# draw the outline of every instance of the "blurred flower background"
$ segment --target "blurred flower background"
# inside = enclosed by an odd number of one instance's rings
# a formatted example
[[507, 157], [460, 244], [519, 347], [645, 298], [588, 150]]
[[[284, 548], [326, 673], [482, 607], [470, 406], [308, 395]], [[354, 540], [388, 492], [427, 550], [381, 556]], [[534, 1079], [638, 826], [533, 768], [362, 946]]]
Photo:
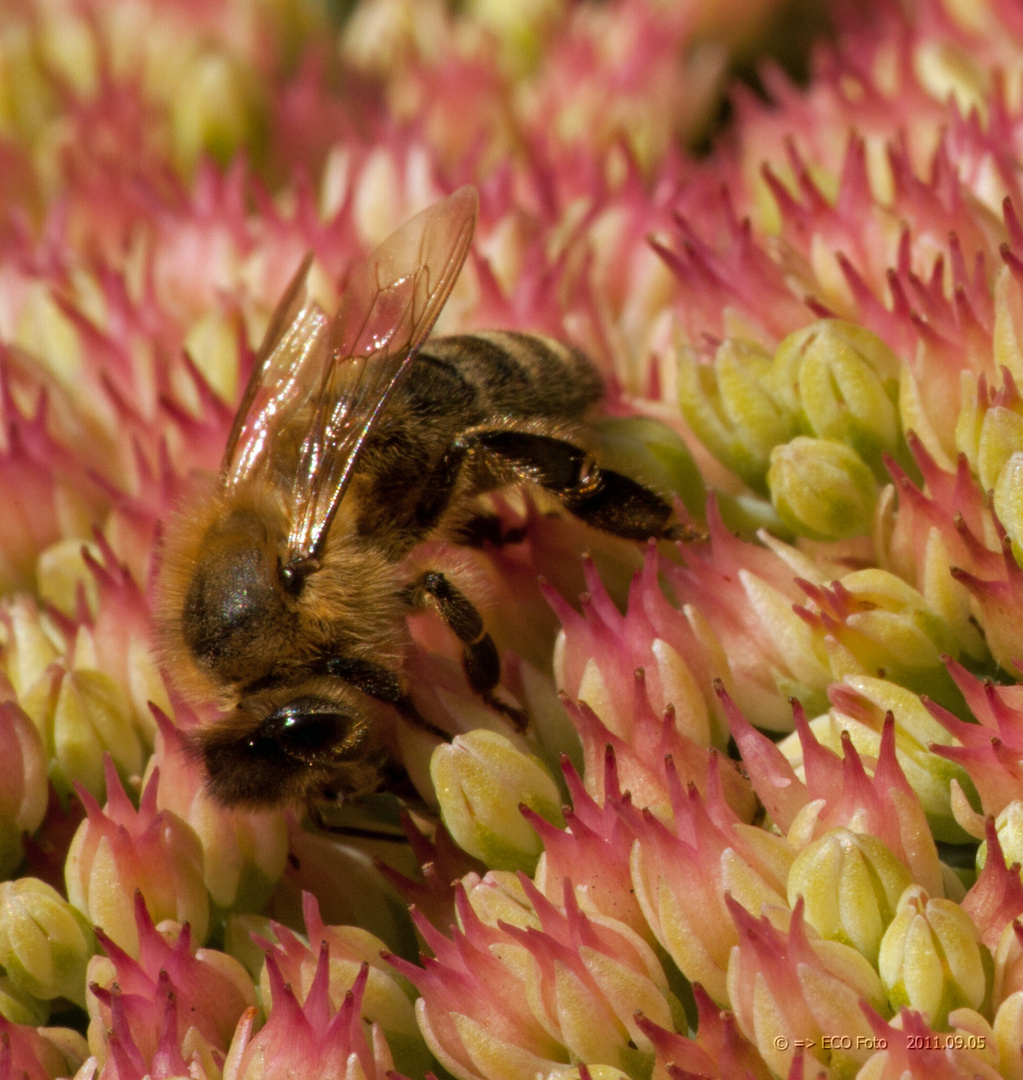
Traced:
[[[56, 1078], [454, 1077], [458, 1080], [685, 1080], [689, 1077], [1023, 1077], [1023, 7], [1015, 0], [526, 0], [4, 0], [0, 19], [0, 1080]], [[523, 735], [469, 692], [447, 633], [418, 618], [405, 672], [422, 712], [454, 735], [450, 744], [405, 730], [400, 749], [413, 782], [438, 815], [406, 818], [403, 844], [318, 833], [295, 812], [229, 812], [210, 803], [180, 733], [196, 720], [164, 678], [150, 625], [162, 522], [220, 458], [237, 399], [276, 300], [306, 251], [313, 253], [312, 290], [330, 308], [354, 265], [409, 216], [466, 182], [481, 192], [477, 240], [438, 330], [502, 327], [555, 334], [587, 350], [607, 377], [608, 409], [598, 431], [607, 461], [674, 497], [700, 540], [645, 549], [600, 536], [525, 495], [494, 501], [517, 542], [433, 555], [468, 574], [504, 660], [503, 694], [529, 712]], [[366, 810], [378, 824], [397, 811], [385, 798]]]

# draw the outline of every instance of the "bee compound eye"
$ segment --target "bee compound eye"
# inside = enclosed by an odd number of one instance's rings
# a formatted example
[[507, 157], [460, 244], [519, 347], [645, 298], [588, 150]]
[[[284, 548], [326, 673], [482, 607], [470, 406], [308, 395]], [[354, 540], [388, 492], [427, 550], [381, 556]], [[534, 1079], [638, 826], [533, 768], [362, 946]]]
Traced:
[[352, 718], [327, 699], [303, 697], [291, 701], [275, 710], [265, 719], [254, 737], [254, 741], [271, 742], [285, 752], [301, 759], [317, 758], [343, 745], [352, 726]]

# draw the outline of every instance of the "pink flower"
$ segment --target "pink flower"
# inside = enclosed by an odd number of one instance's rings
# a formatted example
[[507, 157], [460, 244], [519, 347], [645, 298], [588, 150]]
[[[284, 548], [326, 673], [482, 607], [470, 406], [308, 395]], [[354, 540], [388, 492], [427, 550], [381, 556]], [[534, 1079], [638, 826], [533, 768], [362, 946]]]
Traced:
[[734, 1014], [717, 1006], [698, 982], [692, 986], [698, 1013], [695, 1038], [690, 1038], [658, 1027], [643, 1017], [638, 1020], [641, 1028], [654, 1044], [656, 1055], [653, 1080], [674, 1080], [691, 1075], [719, 1078], [723, 1080], [736, 1076], [758, 1080], [767, 1080], [772, 1074], [752, 1043], [739, 1031]]
[[316, 898], [306, 891], [301, 898], [307, 937], [305, 941], [279, 922], [270, 923], [277, 942], [256, 938], [256, 943], [265, 950], [267, 959], [260, 980], [260, 990], [265, 1010], [272, 1016], [280, 979], [285, 982], [296, 1003], [316, 1008], [313, 994], [326, 955], [329, 975], [327, 990], [332, 1009], [341, 1009], [347, 996], [359, 983], [360, 1015], [382, 1033], [399, 1068], [413, 1075], [429, 1067], [430, 1061], [420, 1038], [411, 1001], [404, 984], [392, 972], [382, 958], [387, 945], [371, 933], [357, 926], [328, 926], [324, 924]]
[[700, 746], [678, 732], [673, 711], [669, 707], [659, 719], [650, 707], [645, 687], [645, 673], [640, 668], [634, 676], [633, 737], [628, 741], [611, 732], [586, 703], [563, 702], [582, 740], [587, 790], [600, 803], [607, 797], [606, 750], [612, 748], [623, 788], [629, 791], [636, 805], [649, 808], [660, 817], [668, 815], [670, 802], [668, 773], [673, 770], [685, 782], [704, 792], [712, 766], [719, 769], [719, 779], [729, 804], [744, 818], [750, 817], [756, 808], [748, 782], [729, 761], [714, 750]]
[[629, 870], [629, 863], [635, 835], [618, 808], [623, 797], [619, 789], [614, 751], [609, 745], [606, 750], [602, 802], [597, 802], [586, 790], [582, 779], [568, 761], [564, 759], [562, 767], [572, 800], [572, 809], [565, 811], [565, 830], [559, 829], [527, 809], [523, 811], [543, 842], [544, 850], [534, 878], [535, 884], [548, 900], [556, 904], [564, 894], [566, 884], [572, 888], [580, 908], [583, 912], [605, 915], [625, 924], [652, 945], [654, 938], [636, 897]]
[[368, 1037], [359, 1013], [369, 968], [365, 963], [339, 1009], [333, 1010], [329, 996], [329, 948], [325, 943], [320, 950], [320, 959], [304, 1005], [299, 1004], [272, 957], [267, 959], [267, 970], [275, 1005], [262, 1029], [254, 1035], [255, 1008], [249, 1009], [239, 1022], [223, 1071], [224, 1080], [255, 1080], [314, 1076], [326, 1080], [383, 1080], [393, 1067], [388, 1047], [377, 1026], [373, 1025]]
[[691, 627], [666, 600], [657, 583], [658, 564], [654, 547], [648, 551], [643, 572], [633, 579], [627, 615], [622, 616], [603, 585], [591, 560], [584, 561], [587, 591], [581, 598], [581, 615], [550, 587], [544, 591], [565, 630], [555, 655], [559, 686], [570, 698], [586, 701], [609, 729], [627, 742], [632, 741], [635, 721], [634, 672], [642, 668], [650, 707], [660, 715], [671, 705], [674, 727], [692, 742], [706, 747], [718, 733], [712, 726], [710, 704], [700, 685], [705, 685], [713, 661]]
[[156, 803], [160, 811], [171, 811], [191, 827], [202, 845], [205, 883], [214, 904], [220, 909], [238, 911], [262, 909], [284, 871], [287, 857], [288, 834], [284, 811], [261, 813], [226, 809], [214, 803], [204, 792], [202, 766], [188, 754], [181, 733], [162, 712], [154, 707], [158, 732], [156, 749], [147, 768], [147, 777], [159, 772]]
[[456, 845], [442, 822], [438, 824], [431, 837], [424, 834], [410, 817], [406, 816], [403, 823], [414, 859], [420, 869], [421, 880], [412, 879], [384, 863], [380, 863], [379, 870], [398, 891], [407, 904], [415, 907], [429, 923], [435, 926], [449, 925], [455, 918], [456, 883], [470, 873], [483, 874], [486, 868]]
[[68, 1029], [33, 1028], [12, 1023], [4, 1017], [0, 1017], [0, 1079], [11, 1080], [23, 1078], [30, 1080], [49, 1080], [53, 1077], [70, 1075], [85, 1057], [87, 1050], [80, 1035]]
[[48, 431], [48, 420], [53, 410], [44, 392], [40, 393], [34, 414], [28, 414], [15, 402], [15, 391], [23, 391], [26, 383], [38, 385], [40, 381], [35, 373], [27, 379], [6, 347], [0, 347], [0, 429], [3, 433], [0, 451], [0, 496], [6, 509], [0, 529], [0, 542], [4, 555], [0, 572], [5, 590], [25, 587], [31, 580], [39, 552], [68, 534], [68, 507], [94, 492], [94, 485], [89, 482], [81, 465]]
[[740, 936], [730, 906], [734, 902], [757, 914], [784, 923], [789, 913], [784, 884], [795, 852], [782, 838], [769, 836], [766, 832], [745, 829], [724, 799], [716, 768], [710, 769], [706, 797], [701, 797], [693, 784], [684, 793], [677, 773], [668, 765], [668, 781], [673, 817], [667, 826], [647, 810], [641, 815], [625, 803], [620, 810], [637, 838], [630, 864], [633, 885], [645, 918], [657, 938], [690, 982], [699, 982], [715, 1001], [727, 1003], [726, 976], [730, 952]]
[[873, 1080], [955, 1080], [999, 1080], [1003, 1075], [992, 1062], [986, 1031], [971, 1030], [968, 1013], [964, 1020], [968, 1026], [956, 1030], [952, 1038], [936, 1038], [933, 1030], [919, 1012], [904, 1008], [892, 1022], [887, 1022], [873, 1011], [864, 1009], [877, 1049], [861, 1073]]
[[[270, 917], [289, 926], [303, 926], [307, 892], [317, 897], [322, 916], [331, 925], [355, 924], [389, 942], [410, 931], [408, 920], [400, 894], [392, 887], [383, 867], [365, 850], [346, 842], [345, 837], [307, 829], [292, 812], [286, 815], [288, 833], [287, 859], [283, 876], [279, 880], [265, 911]], [[385, 841], [380, 847], [393, 852], [393, 844]], [[448, 887], [457, 874], [453, 873], [444, 883]]]
[[474, 910], [464, 890], [459, 889], [457, 906], [460, 928], [452, 928], [452, 939], [446, 939], [419, 917], [416, 923], [436, 958], [425, 958], [423, 969], [393, 957], [390, 961], [421, 990], [417, 1014], [425, 1040], [444, 1066], [461, 1078], [525, 1077], [537, 1069], [556, 1070], [571, 1058], [606, 1062], [620, 1068], [647, 1062], [651, 1046], [636, 1024], [634, 1013], [638, 1009], [661, 1025], [671, 1025], [673, 999], [653, 950], [626, 926], [602, 915], [586, 916], [576, 904], [570, 883], [565, 883], [561, 907], [555, 907], [522, 875], [519, 879], [533, 912], [522, 908], [518, 926], [500, 921], [490, 926]]
[[523, 991], [522, 981], [489, 946], [505, 939], [499, 930], [485, 926], [475, 915], [460, 889], [456, 902], [463, 930], [454, 930], [450, 941], [419, 916], [416, 923], [434, 957], [424, 956], [421, 968], [394, 957], [391, 962], [422, 994], [417, 1007], [417, 1018], [428, 1045], [441, 1063], [460, 1080], [483, 1080], [498, 1071], [500, 1076], [531, 1077], [537, 1069], [548, 1071], [568, 1062], [568, 1053], [534, 1014]]
[[[773, 821], [799, 845], [839, 825], [851, 826], [879, 837], [910, 872], [912, 879], [940, 897], [944, 891], [937, 851], [918, 798], [909, 786], [895, 756], [895, 720], [886, 720], [873, 776], [869, 776], [846, 731], [842, 733], [842, 757], [817, 743], [798, 704], [793, 708], [796, 729], [803, 752], [804, 785], [779, 749], [750, 726], [735, 706], [726, 699], [732, 729], [753, 785]], [[798, 833], [792, 837], [791, 828], [798, 820]], [[810, 814], [799, 813], [808, 806]]]
[[[929, 702], [927, 708], [959, 745], [936, 745], [933, 751], [965, 768], [977, 791], [983, 815], [997, 816], [1018, 797], [1023, 743], [1023, 695], [1017, 685], [1002, 686], [975, 678], [962, 665], [949, 661], [949, 671], [965, 699], [975, 723], [965, 723], [948, 710]], [[959, 799], [955, 805], [964, 828], [979, 838], [984, 830], [982, 816], [976, 814]]]
[[141, 893], [135, 892], [134, 914], [138, 943], [138, 959], [134, 958], [100, 929], [96, 933], [108, 957], [94, 957], [89, 966], [90, 1047], [101, 1063], [110, 1055], [135, 1052], [148, 1063], [165, 1042], [179, 1054], [186, 1045], [226, 1053], [234, 1029], [245, 1009], [255, 1004], [255, 993], [248, 975], [239, 962], [223, 952], [195, 947], [189, 925], [157, 931]]
[[[739, 931], [739, 939], [728, 965], [728, 996], [742, 1033], [756, 1045], [762, 1057], [775, 1073], [785, 1075], [793, 1063], [797, 1041], [811, 1039], [817, 1044], [806, 1050], [814, 1065], [829, 1066], [837, 1071], [854, 1069], [870, 1056], [872, 1044], [866, 1012], [887, 1010], [887, 1000], [876, 971], [856, 950], [834, 942], [818, 942], [810, 938], [803, 922], [801, 900], [796, 903], [787, 932], [773, 926], [767, 917], [757, 920], [731, 898], [727, 902]], [[834, 1024], [841, 1028], [850, 1045], [827, 1047], [822, 1040]], [[861, 1010], [861, 999], [870, 1007]]]
[[960, 903], [977, 928], [980, 939], [993, 953], [1008, 925], [1023, 914], [1023, 886], [1016, 863], [1014, 868], [1006, 866], [993, 819], [988, 818], [986, 825], [986, 849], [983, 864], [976, 880]]
[[136, 891], [140, 892], [152, 917], [158, 922], [168, 918], [190, 925], [197, 941], [205, 940], [210, 909], [204, 879], [204, 856], [196, 833], [172, 811], [157, 811], [158, 769], [153, 773], [142, 794], [138, 811], [131, 805], [109, 758], [105, 759], [108, 802], [105, 810], [80, 786], [77, 792], [87, 812], [68, 851], [65, 874], [69, 900], [129, 954], [135, 954], [140, 946], [133, 901]]

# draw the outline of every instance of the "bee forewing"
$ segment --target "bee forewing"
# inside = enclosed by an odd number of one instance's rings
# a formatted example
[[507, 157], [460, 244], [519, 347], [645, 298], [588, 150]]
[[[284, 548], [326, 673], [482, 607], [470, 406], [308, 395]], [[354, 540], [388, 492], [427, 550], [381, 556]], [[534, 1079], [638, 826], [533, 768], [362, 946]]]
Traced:
[[[305, 283], [313, 256], [305, 257], [273, 314], [233, 424], [222, 463], [221, 480], [226, 488], [265, 473], [279, 487], [292, 507], [287, 559], [304, 559], [315, 553], [350, 479], [362, 445], [404, 369], [428, 335], [452, 289], [468, 253], [476, 221], [478, 198], [474, 188], [466, 186], [418, 214], [385, 240], [351, 275], [333, 320], [307, 297]], [[296, 454], [293, 440], [285, 439], [286, 455], [274, 448], [282, 432], [304, 424], [307, 432]]]
[[291, 561], [315, 556], [352, 475], [361, 450], [395, 385], [428, 335], [454, 285], [469, 250], [478, 211], [478, 198], [474, 188], [464, 187], [414, 217], [382, 243], [351, 276], [329, 330], [326, 361], [322, 379], [312, 402], [310, 425], [300, 452], [294, 488], [294, 511], [286, 558]]
[[415, 350], [424, 342], [450, 293], [467, 256], [474, 231], [478, 209], [478, 196], [474, 187], [466, 186], [416, 215], [387, 238], [353, 274], [345, 288], [333, 325], [332, 346], [338, 359], [366, 356], [385, 349], [392, 355]]

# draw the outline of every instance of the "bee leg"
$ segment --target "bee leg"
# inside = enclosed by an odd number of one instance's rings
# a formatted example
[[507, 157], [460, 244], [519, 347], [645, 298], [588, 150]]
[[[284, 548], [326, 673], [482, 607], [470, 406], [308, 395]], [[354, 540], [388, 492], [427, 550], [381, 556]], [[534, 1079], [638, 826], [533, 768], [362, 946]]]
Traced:
[[463, 644], [462, 662], [470, 687], [489, 705], [509, 717], [519, 731], [524, 730], [527, 724], [527, 717], [523, 712], [508, 705], [492, 694], [500, 679], [500, 658], [495, 644], [484, 626], [481, 616], [473, 604], [441, 572], [427, 571], [409, 588], [408, 601], [415, 607], [432, 606]]
[[452, 531], [452, 539], [460, 545], [478, 548], [487, 545], [498, 547], [521, 542], [526, 537], [526, 530], [521, 527], [505, 530], [499, 514], [480, 512], [468, 518], [456, 526]]
[[586, 451], [568, 441], [534, 433], [503, 429], [492, 429], [472, 433], [460, 439], [494, 456], [523, 480], [538, 484], [556, 496], [569, 512], [595, 527], [627, 539], [646, 540], [651, 537], [667, 539], [680, 539], [679, 526], [669, 524], [673, 511], [669, 503], [650, 489], [615, 471], [600, 468]]
[[350, 838], [392, 843], [408, 843], [404, 831], [398, 832], [383, 827], [378, 829], [345, 823], [341, 821], [335, 822], [328, 819], [327, 809], [338, 805], [327, 799], [311, 798], [306, 805], [308, 815], [310, 820], [316, 828], [326, 833]]
[[451, 736], [422, 716], [394, 673], [383, 666], [341, 655], [329, 658], [315, 669], [333, 677], [342, 679], [370, 697], [394, 707], [407, 721], [449, 742]]
[[389, 752], [381, 751], [375, 758], [380, 770], [376, 791], [360, 793], [352, 798], [332, 786], [328, 786], [310, 795], [305, 804], [312, 823], [327, 832], [354, 838], [397, 843], [407, 842], [404, 817], [411, 812], [424, 819], [436, 821], [436, 810], [424, 801], [403, 763]]
[[[469, 434], [452, 441], [440, 463], [423, 485], [423, 495], [415, 509], [415, 526], [424, 534], [435, 528], [450, 505], [460, 473], [476, 446], [473, 435]], [[525, 529], [504, 530], [500, 515], [480, 511], [465, 518], [451, 528], [451, 540], [464, 546], [479, 547], [488, 544], [498, 547], [525, 539]]]

